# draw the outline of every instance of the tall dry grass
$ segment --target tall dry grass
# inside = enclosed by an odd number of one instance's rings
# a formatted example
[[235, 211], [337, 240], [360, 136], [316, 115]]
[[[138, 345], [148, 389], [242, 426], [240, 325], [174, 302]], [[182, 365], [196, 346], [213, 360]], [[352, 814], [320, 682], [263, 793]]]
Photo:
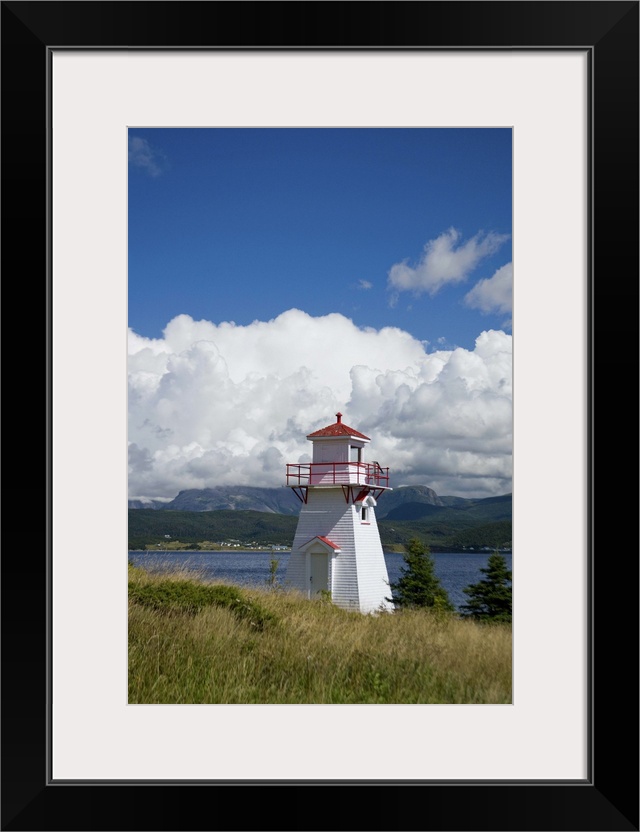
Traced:
[[[230, 588], [226, 594], [212, 588], [199, 595], [204, 582], [191, 574], [151, 575], [130, 566], [129, 645], [129, 703], [226, 704], [510, 704], [512, 695], [512, 638], [510, 625], [485, 625], [427, 609], [368, 615], [341, 610], [328, 601], [310, 601], [293, 591]], [[190, 583], [200, 601], [189, 606]], [[158, 594], [163, 598], [158, 604], [148, 602]]]

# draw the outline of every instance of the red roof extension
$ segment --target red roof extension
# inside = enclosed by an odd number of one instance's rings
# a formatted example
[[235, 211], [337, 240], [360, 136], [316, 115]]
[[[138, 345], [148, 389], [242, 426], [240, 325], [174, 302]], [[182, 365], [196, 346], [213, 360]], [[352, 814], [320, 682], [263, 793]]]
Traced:
[[309, 439], [324, 437], [354, 436], [362, 439], [369, 440], [370, 438], [356, 430], [342, 423], [342, 416], [341, 412], [336, 414], [337, 421], [333, 424], [307, 435], [308, 440]]
[[[325, 536], [317, 536], [311, 539], [312, 540], [318, 539], [333, 549], [336, 550], [340, 549], [340, 547]], [[312, 541], [307, 541], [310, 542]]]

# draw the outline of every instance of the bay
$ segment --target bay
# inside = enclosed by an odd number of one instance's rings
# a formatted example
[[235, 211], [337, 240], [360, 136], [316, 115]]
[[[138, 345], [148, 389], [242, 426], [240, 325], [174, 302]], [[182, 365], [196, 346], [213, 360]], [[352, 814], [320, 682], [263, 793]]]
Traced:
[[[241, 550], [203, 552], [191, 551], [137, 551], [128, 553], [128, 558], [131, 563], [151, 572], [186, 570], [206, 580], [221, 580], [241, 586], [265, 587], [270, 576], [270, 564], [272, 560], [277, 560], [276, 580], [284, 586], [286, 568], [290, 556], [289, 552], [261, 550]], [[458, 609], [469, 600], [463, 589], [485, 577], [480, 570], [486, 567], [491, 551], [475, 552], [466, 551], [457, 553], [432, 553], [436, 573], [454, 606]], [[401, 553], [384, 553], [390, 583], [399, 580], [404, 563]], [[504, 552], [508, 570], [512, 568], [512, 552]]]

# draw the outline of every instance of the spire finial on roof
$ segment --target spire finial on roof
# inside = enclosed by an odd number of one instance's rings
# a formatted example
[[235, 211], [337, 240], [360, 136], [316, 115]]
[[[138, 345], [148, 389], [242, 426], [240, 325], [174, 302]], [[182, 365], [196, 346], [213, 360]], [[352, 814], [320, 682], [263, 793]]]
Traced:
[[338, 412], [337, 414], [336, 412], [337, 423], [341, 423], [342, 417], [342, 413]]

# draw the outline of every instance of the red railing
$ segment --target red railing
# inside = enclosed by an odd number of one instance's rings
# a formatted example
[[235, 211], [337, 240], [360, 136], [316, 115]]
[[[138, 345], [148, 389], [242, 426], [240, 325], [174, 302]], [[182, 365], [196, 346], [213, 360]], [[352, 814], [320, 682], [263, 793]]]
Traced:
[[351, 462], [332, 462], [330, 463], [319, 463], [287, 464], [287, 485], [293, 486], [324, 485], [346, 485], [350, 484], [383, 487], [388, 487], [389, 479], [389, 468], [382, 468], [377, 463]]

